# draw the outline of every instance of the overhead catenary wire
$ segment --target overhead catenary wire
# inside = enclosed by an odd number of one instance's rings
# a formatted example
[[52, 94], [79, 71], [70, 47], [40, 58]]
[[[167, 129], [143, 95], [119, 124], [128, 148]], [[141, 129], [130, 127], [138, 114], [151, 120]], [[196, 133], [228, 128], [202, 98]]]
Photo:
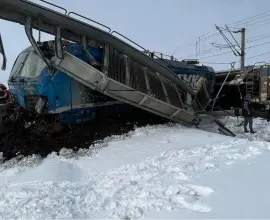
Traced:
[[[213, 43], [209, 43], [209, 45], [211, 45], [216, 48], [204, 48], [200, 53], [192, 54], [187, 55], [186, 57], [197, 57], [197, 58], [203, 55], [205, 55], [217, 52], [224, 50], [230, 49], [228, 45], [225, 45]], [[270, 33], [266, 33], [266, 34], [259, 35], [255, 37], [247, 38], [246, 43], [246, 45], [250, 45], [252, 43], [258, 42], [270, 38]], [[248, 47], [247, 49], [249, 49]]]
[[268, 38], [270, 35], [269, 31], [268, 33], [263, 34], [252, 37], [246, 39], [246, 42], [253, 42], [256, 41], [254, 42], [259, 41], [262, 39]]
[[[201, 60], [217, 56], [219, 56], [231, 53], [231, 50], [217, 54], [212, 55], [200, 58], [199, 60]], [[248, 49], [249, 49], [261, 46], [268, 44], [270, 44], [270, 41], [263, 43], [255, 45], [253, 45], [245, 48]]]
[[[268, 54], [270, 54], [270, 50], [269, 52], [262, 53], [258, 55], [253, 56], [246, 58], [246, 60], [254, 58]], [[239, 60], [238, 62], [240, 62]]]
[[[215, 36], [217, 36], [220, 34], [216, 32], [208, 32], [204, 34], [189, 42], [178, 46], [171, 51], [174, 54], [179, 51], [179, 49], [184, 47], [191, 46], [195, 46], [198, 40], [203, 41], [207, 40]], [[254, 21], [265, 17], [270, 16], [270, 11], [267, 11], [256, 15], [245, 18], [229, 24], [227, 25], [230, 27], [233, 25], [239, 25], [236, 27], [232, 27], [235, 28], [239, 28], [244, 24], [247, 26], [250, 22], [254, 22]], [[252, 24], [250, 25], [255, 25], [255, 23], [259, 23], [263, 21], [259, 21]], [[270, 18], [269, 21], [268, 23], [270, 23]], [[268, 20], [267, 18], [266, 20]]]
[[[230, 64], [234, 62], [235, 63], [241, 62], [238, 60], [236, 60], [232, 62], [226, 62], [228, 63], [224, 62], [225, 63], [221, 62], [212, 62], [210, 61], [211, 62], [205, 61], [201, 62], [201, 63], [216, 64]], [[270, 51], [263, 53], [253, 56], [247, 58], [244, 60], [247, 60], [258, 57], [268, 54], [270, 54]]]
[[[260, 24], [260, 22], [262, 26], [263, 25], [270, 23], [270, 18], [260, 21], [255, 22], [250, 24], [242, 25], [246, 27], [250, 27], [253, 26], [257, 24]], [[243, 26], [241, 26], [236, 27], [231, 27], [229, 28], [238, 29], [242, 27]]]
[[266, 14], [267, 16], [270, 15], [270, 10], [267, 11], [262, 13], [261, 13], [248, 17], [244, 19], [242, 19], [236, 22], [234, 22], [228, 25], [234, 25], [240, 23], [242, 24], [247, 22], [247, 20], [251, 20], [253, 21], [259, 18], [256, 17], [262, 18], [261, 17], [262, 14], [264, 16], [262, 16], [263, 18]]
[[[191, 41], [187, 44], [181, 45], [174, 49], [174, 53], [175, 53], [185, 47], [192, 46], [196, 46], [196, 53], [197, 54], [185, 56], [188, 59], [196, 57], [202, 63], [206, 64], [227, 65], [231, 63], [227, 62], [202, 62], [206, 59], [218, 56], [222, 56], [231, 53], [230, 48], [225, 45], [215, 43], [219, 41], [215, 40], [219, 33], [214, 33], [208, 32], [195, 39], [195, 41]], [[245, 27], [255, 27], [259, 26], [261, 27], [270, 23], [270, 9], [269, 11], [252, 16], [249, 17], [227, 25], [239, 32], [239, 29]], [[268, 38], [270, 38], [270, 32], [261, 34], [246, 39], [246, 50], [248, 50], [259, 47], [263, 45], [269, 44]], [[244, 59], [247, 60], [262, 56], [270, 53], [270, 52], [265, 52], [267, 53], [263, 53], [249, 57]], [[268, 41], [258, 44], [253, 44], [261, 41]], [[216, 48], [211, 48], [210, 46], [216, 46]], [[241, 62], [236, 60], [235, 62], [237, 63]], [[211, 56], [204, 56], [209, 54]], [[206, 44], [207, 40], [209, 43]], [[197, 47], [199, 45], [199, 50]], [[196, 41], [200, 40], [200, 42]], [[222, 53], [219, 52], [222, 51]], [[221, 29], [224, 30], [226, 29]]]
[[232, 53], [231, 49], [230, 51], [225, 52], [213, 55], [201, 58], [198, 60], [201, 60], [213, 57], [227, 54]]

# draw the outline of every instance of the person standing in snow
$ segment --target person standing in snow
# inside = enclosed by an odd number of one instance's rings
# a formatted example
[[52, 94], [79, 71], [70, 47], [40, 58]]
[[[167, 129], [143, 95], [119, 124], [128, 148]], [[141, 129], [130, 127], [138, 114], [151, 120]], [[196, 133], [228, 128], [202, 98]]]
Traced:
[[267, 105], [268, 109], [267, 114], [268, 112], [267, 117], [267, 122], [269, 122], [270, 120], [270, 97], [268, 97], [267, 100]]
[[246, 94], [246, 96], [244, 97], [242, 109], [242, 114], [244, 118], [244, 132], [248, 133], [247, 126], [249, 123], [250, 133], [255, 133], [252, 126], [253, 126], [253, 114], [252, 109], [251, 96], [250, 94]]

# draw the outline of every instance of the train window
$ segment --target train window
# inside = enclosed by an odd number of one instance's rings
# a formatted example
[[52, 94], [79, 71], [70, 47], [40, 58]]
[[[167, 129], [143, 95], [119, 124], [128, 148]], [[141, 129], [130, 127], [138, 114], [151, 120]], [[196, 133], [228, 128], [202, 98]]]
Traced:
[[10, 74], [10, 78], [15, 77], [21, 69], [23, 65], [28, 54], [28, 52], [23, 52], [25, 53], [22, 53], [19, 55], [14, 63], [13, 68], [12, 66], [12, 70]]
[[29, 55], [21, 72], [21, 77], [28, 78], [33, 78], [38, 77], [41, 73], [42, 71], [46, 66], [45, 62], [33, 51]]

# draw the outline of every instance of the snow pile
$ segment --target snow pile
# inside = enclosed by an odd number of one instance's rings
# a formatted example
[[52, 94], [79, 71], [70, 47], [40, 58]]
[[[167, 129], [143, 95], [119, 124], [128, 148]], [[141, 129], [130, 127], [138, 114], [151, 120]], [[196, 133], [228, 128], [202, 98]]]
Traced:
[[[68, 157], [73, 152], [62, 151], [63, 158], [52, 155], [43, 161], [40, 165], [5, 179], [0, 188], [0, 217], [4, 219], [16, 218], [31, 219], [72, 218], [79, 219], [103, 217], [134, 219], [145, 217], [149, 212], [157, 210], [164, 211], [175, 211], [184, 209], [204, 213], [213, 210], [207, 202], [207, 198], [216, 191], [207, 185], [197, 184], [191, 181], [196, 177], [212, 170], [221, 170], [223, 166], [229, 166], [240, 160], [246, 160], [270, 149], [270, 143], [263, 141], [264, 136], [259, 131], [257, 140], [252, 140], [227, 137], [222, 135], [187, 128], [177, 125], [163, 125], [161, 126], [149, 126], [137, 129], [125, 139], [114, 139], [107, 143], [107, 147], [102, 149], [91, 158], [87, 157], [80, 157], [76, 160]], [[261, 124], [256, 121], [256, 127], [258, 131]]]
[[[270, 123], [265, 120], [266, 119], [258, 118], [254, 118], [253, 121], [253, 127], [256, 132], [255, 134], [245, 133], [244, 134], [244, 129], [243, 125], [244, 121], [243, 117], [239, 117], [238, 120], [236, 117], [232, 117], [228, 116], [229, 117], [222, 117], [218, 119], [223, 122], [226, 127], [236, 134], [236, 137], [239, 138], [249, 139], [251, 141], [270, 141], [270, 135], [269, 137], [270, 129]], [[219, 133], [217, 124], [211, 123], [204, 125], [201, 127], [201, 131], [202, 130], [210, 132]]]
[[[1, 164], [0, 165], [0, 174], [6, 172], [14, 174], [20, 172], [22, 172], [32, 167], [36, 167], [38, 165], [42, 162], [42, 158], [38, 155], [33, 155], [26, 157], [20, 156], [13, 158]], [[1, 158], [1, 154], [2, 154], [1, 152], [0, 156]], [[4, 159], [3, 156], [2, 158]], [[11, 171], [12, 169], [12, 173]]]
[[228, 120], [228, 128], [237, 133], [237, 137], [242, 138], [247, 138], [251, 141], [257, 141], [255, 140], [264, 141], [270, 141], [270, 135], [269, 137], [270, 129], [270, 124], [267, 120], [259, 118], [254, 119], [253, 122], [253, 127], [256, 132], [255, 134], [247, 134], [243, 132], [243, 125], [239, 127], [238, 127], [234, 125], [238, 124], [238, 121], [243, 124], [243, 118], [239, 118], [239, 119], [237, 122], [236, 118], [230, 117]]

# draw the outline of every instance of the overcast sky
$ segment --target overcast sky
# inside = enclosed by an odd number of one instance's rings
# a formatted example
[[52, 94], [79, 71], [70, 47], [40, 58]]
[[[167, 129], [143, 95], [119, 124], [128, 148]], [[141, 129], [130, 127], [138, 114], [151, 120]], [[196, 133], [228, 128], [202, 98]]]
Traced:
[[[196, 38], [207, 33], [218, 33], [215, 28], [215, 24], [222, 26], [226, 24], [232, 24], [232, 26], [243, 26], [243, 22], [235, 24], [235, 22], [270, 10], [270, 0], [54, 0], [53, 2], [64, 7], [69, 11], [74, 11], [106, 25], [132, 39], [146, 48], [155, 51], [159, 51], [168, 54], [174, 53], [177, 58], [182, 59], [196, 57]], [[0, 29], [4, 44], [8, 61], [6, 72], [0, 70], [0, 81], [6, 83], [9, 73], [18, 54], [25, 48], [30, 45], [25, 34], [23, 26], [4, 21], [0, 21]], [[231, 52], [224, 55], [218, 55], [229, 50], [227, 49], [219, 51], [210, 43], [225, 44], [225, 42], [219, 34], [204, 41], [203, 36], [197, 51], [201, 54], [196, 58], [203, 58], [201, 62], [214, 67], [215, 70], [228, 69], [230, 64], [208, 64], [212, 62], [217, 63], [228, 63], [240, 59], [236, 57]], [[261, 35], [270, 33], [270, 11], [259, 20], [254, 18], [254, 21], [248, 19], [247, 30], [247, 39]], [[270, 52], [270, 39], [270, 35], [261, 40], [250, 42], [247, 47], [266, 43], [265, 45], [253, 47], [247, 50], [247, 58], [264, 53]], [[247, 64], [252, 64], [258, 61], [270, 62], [270, 53], [266, 55], [247, 60]], [[191, 42], [187, 47], [179, 47]], [[210, 49], [211, 53], [205, 52]], [[239, 39], [239, 34], [235, 37]], [[47, 40], [44, 36], [42, 40]], [[236, 63], [237, 68], [240, 63]]]

